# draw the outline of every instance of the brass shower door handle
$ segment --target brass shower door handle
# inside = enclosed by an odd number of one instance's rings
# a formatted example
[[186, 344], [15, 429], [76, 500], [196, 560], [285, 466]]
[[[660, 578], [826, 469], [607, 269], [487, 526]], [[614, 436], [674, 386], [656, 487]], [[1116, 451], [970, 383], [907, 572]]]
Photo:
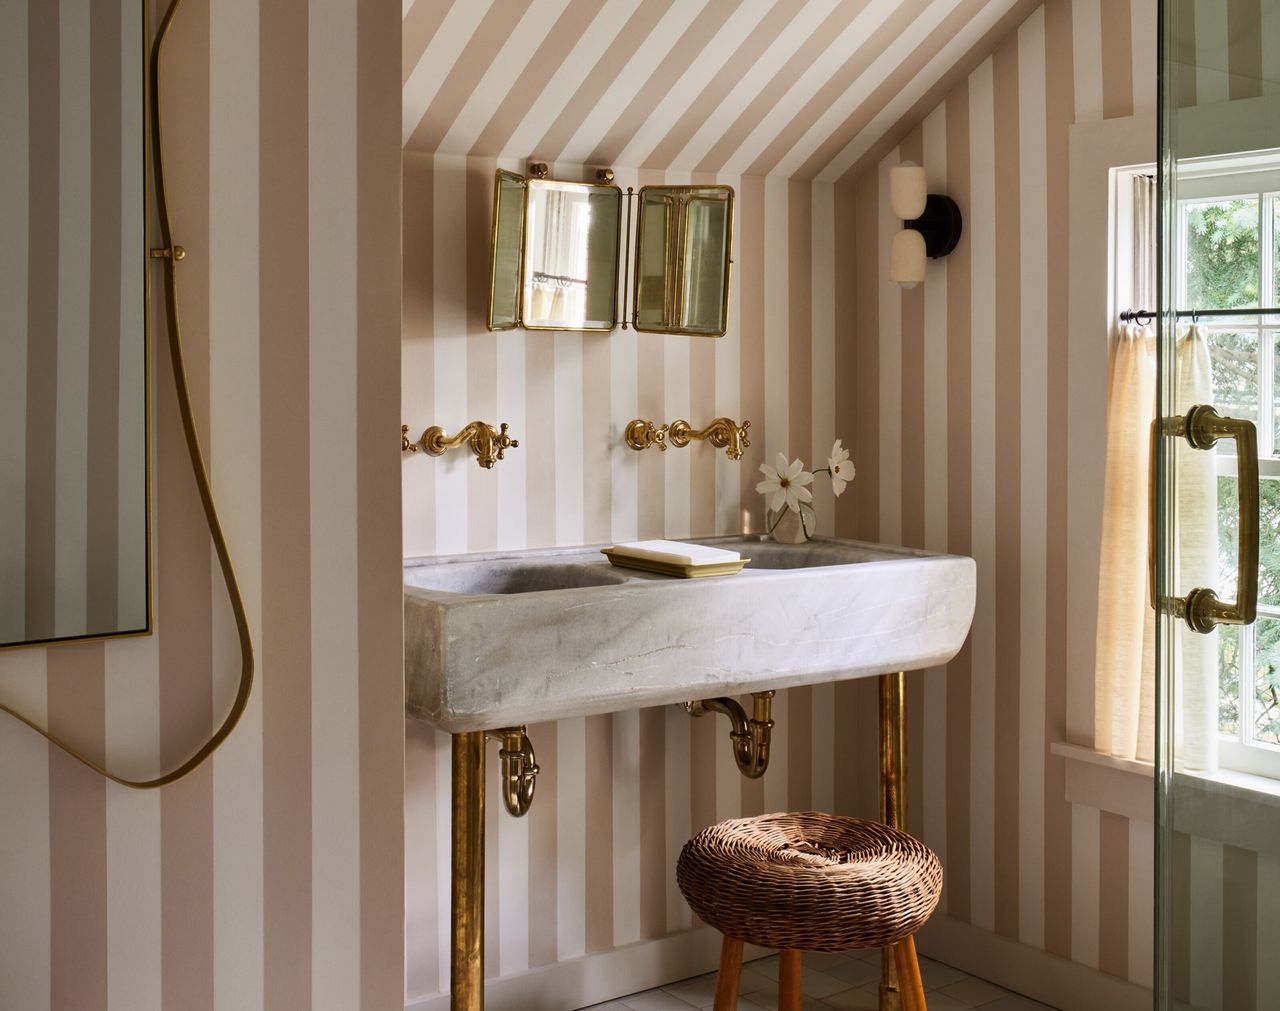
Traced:
[[1214, 590], [1202, 587], [1193, 589], [1184, 597], [1165, 598], [1165, 607], [1176, 617], [1183, 618], [1191, 629], [1200, 633], [1208, 633], [1218, 625], [1247, 625], [1255, 622], [1257, 605], [1259, 557], [1259, 477], [1256, 428], [1249, 420], [1220, 416], [1211, 405], [1195, 405], [1184, 415], [1163, 418], [1164, 434], [1171, 437], [1183, 437], [1193, 449], [1208, 450], [1224, 437], [1234, 439], [1236, 444], [1238, 475], [1237, 483], [1239, 508], [1237, 593], [1235, 602], [1220, 600]]

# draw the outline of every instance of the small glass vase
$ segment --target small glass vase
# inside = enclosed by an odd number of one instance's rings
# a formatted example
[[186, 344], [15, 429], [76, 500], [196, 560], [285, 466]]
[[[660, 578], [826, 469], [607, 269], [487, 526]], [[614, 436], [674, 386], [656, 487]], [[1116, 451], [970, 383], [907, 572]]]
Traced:
[[800, 511], [784, 508], [779, 514], [770, 509], [766, 509], [766, 530], [771, 538], [780, 543], [798, 544], [808, 542], [815, 530], [815, 516], [811, 506], [801, 504]]

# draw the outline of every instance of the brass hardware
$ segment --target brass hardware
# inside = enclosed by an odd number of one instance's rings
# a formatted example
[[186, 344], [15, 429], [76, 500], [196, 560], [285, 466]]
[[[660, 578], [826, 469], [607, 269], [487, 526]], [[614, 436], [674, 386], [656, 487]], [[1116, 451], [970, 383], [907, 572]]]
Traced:
[[[192, 406], [181, 331], [175, 265], [185, 257], [185, 250], [172, 242], [172, 224], [169, 212], [165, 174], [159, 72], [164, 42], [183, 0], [172, 0], [161, 20], [151, 50], [147, 78], [150, 101], [148, 124], [150, 131], [156, 218], [163, 246], [157, 259], [163, 259], [169, 346], [178, 404], [192, 469], [203, 512], [226, 588], [237, 632], [241, 656], [241, 669], [235, 699], [221, 724], [192, 755], [172, 770], [150, 779], [133, 780], [115, 774], [56, 735], [3, 703], [0, 710], [14, 717], [80, 763], [114, 783], [134, 789], [155, 789], [182, 779], [205, 762], [235, 729], [250, 700], [255, 664], [253, 647], [245, 607], [214, 500]], [[147, 459], [147, 502], [151, 501], [151, 458]], [[145, 377], [148, 390], [151, 386], [150, 352]], [[150, 410], [148, 406], [148, 428], [150, 432]], [[150, 303], [150, 282], [146, 302]]]
[[630, 275], [630, 262], [632, 243], [632, 223], [633, 205], [635, 198], [635, 188], [628, 186], [625, 196], [626, 208], [626, 222], [623, 240], [624, 247], [623, 286], [623, 309], [621, 327], [625, 332], [629, 327], [630, 312], [627, 302], [629, 291], [625, 281]]
[[751, 446], [746, 432], [750, 425], [750, 421], [744, 421], [740, 427], [732, 418], [718, 417], [704, 428], [694, 430], [688, 421], [678, 420], [672, 423], [669, 430], [670, 443], [679, 448], [683, 448], [692, 440], [708, 440], [714, 447], [726, 449], [728, 459], [736, 461], [742, 458], [744, 448]]
[[1235, 439], [1238, 466], [1239, 540], [1236, 601], [1221, 601], [1212, 589], [1200, 587], [1193, 589], [1184, 597], [1165, 597], [1161, 599], [1162, 609], [1185, 621], [1194, 632], [1208, 633], [1218, 625], [1249, 625], [1256, 619], [1259, 557], [1259, 482], [1256, 429], [1252, 422], [1242, 419], [1221, 417], [1211, 405], [1195, 405], [1184, 415], [1162, 418], [1163, 435], [1172, 438], [1183, 437], [1193, 449], [1209, 450], [1222, 438]]
[[624, 433], [624, 440], [627, 446], [635, 450], [641, 450], [646, 449], [656, 444], [661, 451], [665, 451], [667, 447], [665, 439], [669, 427], [665, 424], [660, 427], [655, 426], [652, 422], [641, 419], [635, 419], [626, 426]]
[[184, 260], [187, 254], [185, 248], [179, 245], [175, 245], [170, 247], [152, 248], [148, 251], [151, 259], [170, 259], [176, 262]]
[[[881, 822], [895, 828], [907, 832], [906, 742], [905, 672], [881, 675], [879, 683], [880, 805]], [[879, 1011], [900, 1011], [902, 1004], [894, 948], [882, 948], [882, 972], [879, 994]]]
[[[631, 313], [631, 325], [639, 332], [711, 337], [722, 337], [727, 333], [732, 271], [734, 189], [726, 185], [695, 185], [645, 186], [640, 188], [635, 241], [636, 246]], [[690, 280], [698, 271], [689, 267], [690, 254], [704, 253], [705, 241], [694, 249], [690, 247], [689, 209], [693, 204], [723, 199], [726, 217], [723, 252], [724, 261], [719, 309], [719, 329], [694, 328], [685, 321], [691, 293], [695, 299], [698, 288]], [[653, 258], [645, 256], [645, 236], [648, 217], [645, 213], [647, 194], [650, 205], [663, 206], [661, 260], [664, 265], [661, 289], [646, 289], [642, 282], [644, 264]], [[645, 314], [660, 313], [659, 319], [642, 322], [642, 303]]]
[[[492, 221], [489, 300], [487, 320], [488, 330], [499, 331], [518, 327], [530, 330], [587, 332], [610, 332], [617, 326], [617, 272], [621, 254], [621, 189], [612, 183], [612, 169], [597, 169], [595, 182], [549, 179], [550, 167], [547, 163], [530, 161], [527, 176], [501, 170], [496, 170]], [[564, 261], [548, 247], [535, 250], [526, 246], [526, 222], [545, 213], [537, 194], [567, 193], [589, 193], [594, 223], [589, 230], [587, 257], [593, 266], [589, 277], [572, 277]], [[562, 288], [585, 291], [593, 308], [608, 298], [610, 315], [588, 320], [584, 303], [581, 316], [572, 320], [542, 316], [525, 318], [536, 307], [526, 302], [534, 280], [560, 281]], [[598, 235], [606, 210], [597, 203], [606, 195], [616, 202], [616, 219], [610, 232]], [[608, 276], [604, 266], [612, 264], [613, 277]], [[611, 253], [604, 249], [612, 240]]]
[[508, 423], [502, 422], [497, 430], [483, 421], [472, 421], [453, 436], [449, 436], [441, 426], [430, 426], [416, 442], [411, 442], [408, 437], [408, 425], [402, 425], [402, 452], [416, 452], [419, 446], [429, 455], [440, 456], [450, 450], [466, 444], [475, 455], [480, 468], [491, 469], [497, 461], [505, 459], [505, 449], [520, 447], [520, 442], [508, 436]]
[[703, 429], [694, 429], [687, 420], [676, 420], [669, 425], [655, 426], [651, 421], [636, 419], [629, 423], [624, 431], [624, 440], [627, 446], [635, 450], [644, 450], [656, 444], [660, 450], [665, 451], [668, 443], [678, 448], [685, 448], [692, 440], [705, 440], [715, 447], [725, 449], [728, 459], [738, 461], [743, 455], [743, 450], [751, 445], [747, 433], [751, 423], [745, 420], [740, 426], [734, 420], [727, 417], [718, 417]]
[[451, 913], [452, 923], [452, 942], [450, 976], [451, 1011], [482, 1011], [484, 1000], [484, 917], [485, 861], [484, 857], [485, 735], [482, 731], [452, 735]]
[[710, 713], [720, 713], [728, 717], [731, 723], [730, 737], [735, 761], [742, 774], [750, 779], [762, 778], [769, 764], [771, 737], [774, 722], [771, 718], [771, 704], [776, 692], [771, 690], [751, 693], [754, 701], [752, 718], [748, 719], [744, 710], [735, 699], [724, 697], [686, 702], [683, 707], [692, 717], [700, 717]]
[[540, 771], [525, 725], [488, 732], [485, 737], [502, 741], [502, 747], [499, 752], [504, 806], [513, 817], [522, 817], [527, 813], [532, 804], [536, 786], [536, 779]]

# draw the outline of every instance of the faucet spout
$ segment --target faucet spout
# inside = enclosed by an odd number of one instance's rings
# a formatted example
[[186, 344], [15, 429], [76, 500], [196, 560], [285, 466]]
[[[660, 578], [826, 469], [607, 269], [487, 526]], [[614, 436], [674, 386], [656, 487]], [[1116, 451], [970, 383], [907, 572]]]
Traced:
[[687, 420], [677, 420], [671, 424], [669, 434], [671, 443], [678, 447], [687, 446], [691, 440], [705, 440], [717, 448], [725, 449], [727, 457], [734, 461], [740, 460], [744, 449], [751, 445], [747, 433], [751, 421], [745, 421], [740, 425], [733, 419], [721, 416], [715, 419], [703, 429], [694, 429]]

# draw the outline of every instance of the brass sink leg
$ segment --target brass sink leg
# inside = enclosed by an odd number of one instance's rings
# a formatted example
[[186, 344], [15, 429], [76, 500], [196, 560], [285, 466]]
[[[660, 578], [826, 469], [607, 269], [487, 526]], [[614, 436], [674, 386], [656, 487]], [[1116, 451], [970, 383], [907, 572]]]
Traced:
[[451, 1011], [483, 1011], [484, 871], [485, 733], [469, 732], [452, 735], [452, 900]]
[[[903, 831], [907, 830], [905, 676], [899, 672], [880, 676], [879, 680], [880, 814], [883, 823]], [[879, 992], [879, 1011], [902, 1011], [902, 1002], [893, 948], [883, 948], [882, 953], [882, 974]]]

